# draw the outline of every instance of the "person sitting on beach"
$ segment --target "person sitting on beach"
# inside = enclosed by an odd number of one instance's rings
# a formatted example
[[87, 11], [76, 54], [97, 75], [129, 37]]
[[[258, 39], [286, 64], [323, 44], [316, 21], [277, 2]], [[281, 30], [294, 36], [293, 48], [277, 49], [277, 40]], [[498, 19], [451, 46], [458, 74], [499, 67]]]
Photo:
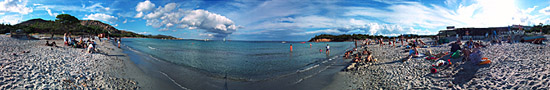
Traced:
[[359, 53], [355, 54], [354, 53], [355, 59], [354, 57], [353, 62], [361, 62], [361, 55], [360, 57]]
[[418, 56], [418, 51], [416, 49], [416, 45], [412, 44], [414, 45], [410, 47], [412, 48], [409, 50], [409, 55], [407, 57], [406, 61], [410, 60], [411, 58], [416, 56], [417, 54]]
[[451, 48], [451, 53], [453, 53], [459, 50], [461, 50], [460, 45], [459, 43], [461, 42], [457, 41], [454, 43], [452, 43], [450, 44]]
[[[88, 48], [87, 53], [92, 53], [94, 49], [94, 45], [91, 43], [89, 44], [87, 50]], [[92, 40], [92, 42], [93, 42], [93, 41]]]
[[364, 61], [369, 62], [370, 62], [374, 61], [372, 57], [372, 52], [365, 50], [364, 53], [366, 53], [362, 55], [366, 55], [366, 57]]
[[49, 46], [57, 46], [55, 42], [49, 43], [49, 41], [46, 41], [46, 44], [44, 45]]

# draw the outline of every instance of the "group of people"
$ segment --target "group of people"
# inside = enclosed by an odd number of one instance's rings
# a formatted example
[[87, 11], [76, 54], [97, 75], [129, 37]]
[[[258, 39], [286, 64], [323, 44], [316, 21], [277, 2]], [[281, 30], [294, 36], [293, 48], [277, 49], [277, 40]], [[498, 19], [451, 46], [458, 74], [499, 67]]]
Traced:
[[[451, 48], [451, 53], [459, 55], [459, 54], [463, 54], [464, 58], [463, 57], [463, 61], [468, 61], [468, 60], [472, 61], [477, 62], [481, 60], [481, 53], [480, 48], [485, 47], [485, 46], [481, 41], [475, 42], [471, 39], [468, 41], [463, 44], [465, 45], [462, 45], [462, 43], [459, 38], [456, 42], [450, 44]], [[464, 48], [461, 48], [461, 44], [462, 46]], [[459, 51], [460, 49], [460, 53]]]
[[[361, 47], [357, 47], [359, 48], [363, 48], [363, 50], [364, 51], [360, 52], [359, 51], [357, 48], [353, 48], [353, 50], [346, 51], [344, 57], [344, 59], [349, 59], [351, 58], [353, 62], [359, 63], [360, 62], [370, 62], [374, 61], [373, 57], [373, 53], [367, 50], [367, 49], [368, 48], [363, 46], [367, 44], [362, 44]], [[354, 54], [354, 52], [358, 52], [357, 53]]]
[[64, 43], [66, 46], [70, 46], [76, 48], [87, 48], [87, 53], [91, 53], [95, 51], [96, 51], [97, 45], [94, 40], [95, 39], [91, 37], [86, 40], [85, 39], [84, 41], [82, 36], [77, 40], [72, 37], [71, 38], [71, 33], [69, 32], [70, 33], [65, 33], [64, 36]]

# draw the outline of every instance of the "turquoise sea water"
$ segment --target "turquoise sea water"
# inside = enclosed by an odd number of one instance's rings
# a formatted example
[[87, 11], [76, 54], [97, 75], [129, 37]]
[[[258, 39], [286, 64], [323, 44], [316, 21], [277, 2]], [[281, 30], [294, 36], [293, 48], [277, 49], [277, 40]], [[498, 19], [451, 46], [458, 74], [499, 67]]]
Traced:
[[[171, 81], [178, 84], [182, 87], [197, 89], [209, 89], [203, 87], [214, 87], [212, 89], [218, 89], [215, 87], [228, 87], [227, 82], [241, 89], [250, 89], [250, 87], [264, 87], [279, 86], [274, 84], [284, 84], [291, 83], [289, 87], [301, 82], [306, 79], [314, 76], [326, 70], [337, 61], [342, 62], [342, 58], [335, 60], [339, 57], [341, 57], [346, 50], [350, 50], [353, 46], [353, 42], [323, 42], [319, 43], [309, 42], [304, 43], [298, 42], [289, 42], [283, 43], [280, 41], [213, 41], [187, 40], [167, 40], [155, 39], [133, 38], [127, 38], [122, 40], [123, 46], [128, 48], [126, 52], [131, 51], [130, 58], [142, 60], [132, 60], [139, 66], [147, 68], [155, 68], [158, 70], [149, 70], [155, 73], [158, 71], [162, 73], [157, 75], [169, 77]], [[326, 55], [325, 50], [326, 44], [330, 45], [331, 55]], [[293, 46], [293, 52], [289, 50], [291, 43]], [[256, 88], [260, 90], [266, 88]], [[333, 72], [339, 70], [332, 70]], [[309, 44], [312, 44], [311, 48]]]

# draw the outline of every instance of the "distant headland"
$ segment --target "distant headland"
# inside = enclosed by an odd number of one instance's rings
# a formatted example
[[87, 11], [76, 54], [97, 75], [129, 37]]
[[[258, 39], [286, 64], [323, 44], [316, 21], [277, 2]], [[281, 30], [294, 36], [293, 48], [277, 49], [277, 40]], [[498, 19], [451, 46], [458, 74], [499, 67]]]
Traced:
[[[388, 39], [393, 37], [391, 36], [374, 35], [360, 34], [348, 34], [336, 35], [324, 34], [320, 34], [322, 35], [317, 35], [309, 40], [308, 42], [341, 42], [357, 40], [372, 39], [377, 39], [379, 38]], [[402, 34], [404, 35], [396, 36], [392, 36], [394, 37], [399, 37], [404, 36], [405, 38], [416, 37], [420, 38], [429, 37], [433, 37], [436, 35], [425, 35], [407, 34]]]

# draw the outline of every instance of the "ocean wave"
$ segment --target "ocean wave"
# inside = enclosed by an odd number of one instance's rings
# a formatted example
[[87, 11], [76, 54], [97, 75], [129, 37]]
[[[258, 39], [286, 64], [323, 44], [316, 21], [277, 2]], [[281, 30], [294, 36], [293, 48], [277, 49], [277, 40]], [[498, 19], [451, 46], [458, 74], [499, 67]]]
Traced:
[[153, 50], [157, 48], [154, 48], [150, 46], [148, 46], [148, 48]]

